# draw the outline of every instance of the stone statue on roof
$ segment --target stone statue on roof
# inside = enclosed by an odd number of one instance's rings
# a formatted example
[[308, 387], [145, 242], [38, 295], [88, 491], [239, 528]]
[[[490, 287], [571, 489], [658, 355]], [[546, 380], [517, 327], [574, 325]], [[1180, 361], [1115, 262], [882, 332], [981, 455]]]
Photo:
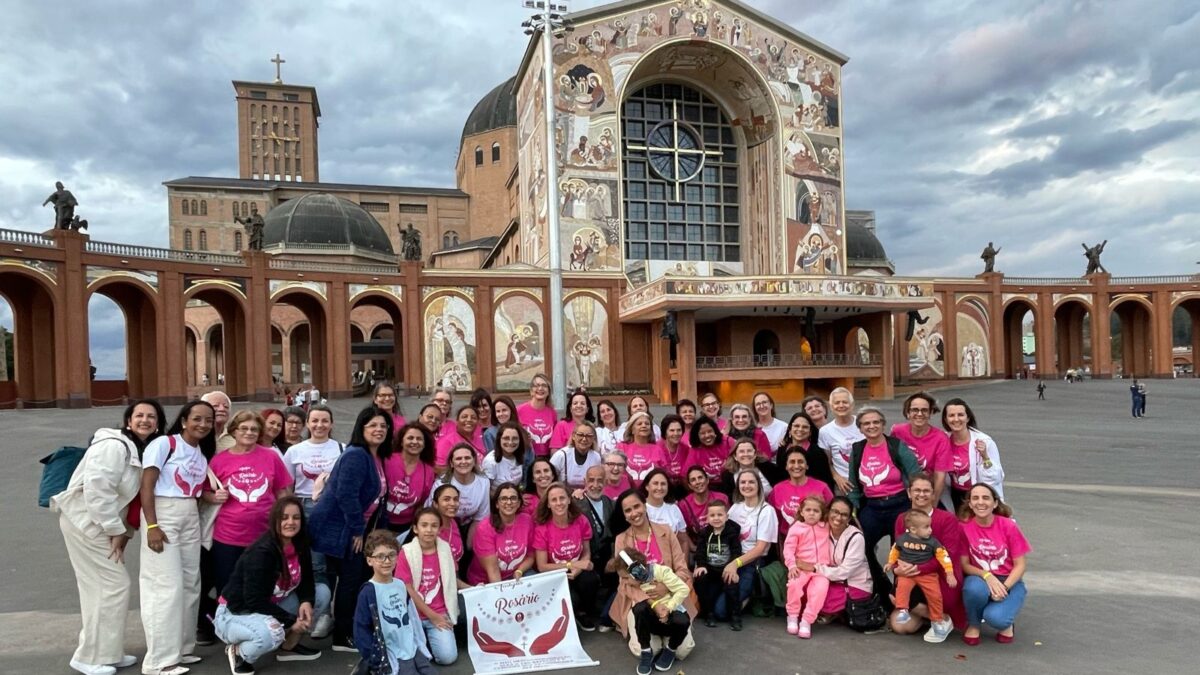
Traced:
[[980, 257], [984, 260], [985, 264], [984, 273], [993, 273], [995, 258], [1002, 248], [993, 248], [993, 242], [989, 241], [987, 246], [983, 251]]
[[406, 261], [419, 261], [422, 259], [421, 252], [421, 233], [416, 229], [412, 223], [408, 223], [407, 229], [401, 229], [402, 249], [402, 259]]
[[61, 229], [68, 230], [72, 229], [71, 225], [74, 218], [74, 210], [78, 203], [76, 199], [70, 191], [66, 190], [62, 182], [56, 182], [56, 191], [47, 197], [42, 204], [42, 207], [49, 203], [53, 203], [55, 211], [55, 229]]
[[235, 217], [235, 221], [243, 226], [248, 236], [248, 249], [254, 251], [261, 251], [264, 246], [264, 238], [265, 222], [263, 216], [255, 210], [247, 218]]
[[1107, 273], [1107, 271], [1100, 262], [1100, 257], [1107, 243], [1107, 239], [1099, 244], [1090, 247], [1085, 243], [1081, 244], [1085, 250], [1084, 254], [1088, 261], [1087, 269], [1084, 276], [1100, 272]]

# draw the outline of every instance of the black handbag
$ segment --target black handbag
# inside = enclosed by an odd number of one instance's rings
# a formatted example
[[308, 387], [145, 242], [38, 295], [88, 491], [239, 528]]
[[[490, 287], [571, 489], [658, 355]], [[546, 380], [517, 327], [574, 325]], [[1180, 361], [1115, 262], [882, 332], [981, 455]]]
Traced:
[[881, 630], [887, 624], [888, 612], [882, 605], [879, 595], [873, 592], [867, 599], [855, 600], [850, 596], [848, 583], [842, 582], [846, 590], [846, 597], [845, 612], [847, 625], [856, 631], [864, 633]]

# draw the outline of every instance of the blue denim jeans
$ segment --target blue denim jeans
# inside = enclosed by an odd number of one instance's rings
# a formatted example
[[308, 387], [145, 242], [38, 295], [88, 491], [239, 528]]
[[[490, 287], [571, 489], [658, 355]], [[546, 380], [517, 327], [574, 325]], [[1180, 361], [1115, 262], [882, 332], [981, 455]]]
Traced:
[[[326, 569], [326, 561], [325, 554], [311, 550], [311, 557], [314, 580], [319, 584], [329, 585]], [[303, 507], [306, 523], [315, 508], [315, 502], [309, 497], [301, 497]]]
[[[216, 634], [226, 644], [237, 645], [239, 652], [244, 660], [250, 663], [254, 663], [263, 656], [279, 648], [285, 640], [286, 630], [274, 617], [264, 614], [233, 614], [225, 604], [220, 604], [213, 621]], [[322, 583], [315, 586], [314, 618], [328, 611], [330, 600], [330, 589]], [[299, 613], [299, 600], [294, 591], [278, 603], [279, 607], [293, 614]]]
[[[761, 565], [761, 558], [738, 569], [738, 603], [744, 605], [752, 595], [756, 576]], [[713, 611], [719, 620], [728, 620], [730, 616], [730, 609], [727, 605], [726, 597], [723, 593], [715, 602]]]
[[[1018, 581], [1008, 592], [1007, 596], [1001, 601], [992, 601], [986, 580], [976, 576], [968, 576], [964, 579], [962, 591], [968, 626], [977, 627], [983, 622], [999, 631], [1007, 630], [1012, 625], [1023, 606], [1026, 595], [1026, 588], [1023, 581]], [[1005, 577], [996, 576], [1003, 582]]]
[[425, 631], [428, 644], [434, 662], [439, 665], [448, 665], [453, 663], [457, 660], [458, 650], [454, 629], [443, 630], [437, 628], [427, 619], [422, 619], [422, 625]]

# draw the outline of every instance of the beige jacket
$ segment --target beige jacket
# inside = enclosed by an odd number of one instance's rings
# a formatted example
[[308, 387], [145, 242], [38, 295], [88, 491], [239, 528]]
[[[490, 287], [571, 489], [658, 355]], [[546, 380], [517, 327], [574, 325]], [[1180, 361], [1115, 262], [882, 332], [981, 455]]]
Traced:
[[71, 477], [67, 489], [50, 499], [50, 508], [61, 515], [88, 537], [132, 535], [125, 519], [129, 504], [140, 488], [142, 465], [134, 444], [117, 429], [100, 429], [95, 435], [92, 442]]
[[[437, 550], [440, 567], [440, 577], [444, 602], [446, 606], [448, 619], [452, 623], [456, 623], [458, 616], [458, 585], [456, 571], [452, 552], [449, 545], [439, 537], [437, 541]], [[422, 576], [422, 562], [423, 556], [419, 541], [415, 539], [402, 547], [402, 553], [405, 557], [414, 580], [414, 590], [418, 590]]]

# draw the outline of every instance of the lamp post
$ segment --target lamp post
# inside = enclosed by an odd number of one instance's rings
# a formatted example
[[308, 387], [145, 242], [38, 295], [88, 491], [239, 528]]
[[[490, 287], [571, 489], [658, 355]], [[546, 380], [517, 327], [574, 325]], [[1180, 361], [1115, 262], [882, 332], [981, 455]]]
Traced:
[[567, 374], [565, 352], [563, 286], [559, 223], [558, 167], [555, 146], [555, 108], [553, 90], [554, 74], [552, 42], [555, 37], [562, 37], [570, 28], [564, 16], [567, 9], [565, 1], [547, 2], [540, 0], [524, 0], [523, 7], [537, 11], [522, 24], [527, 35], [542, 32], [542, 42], [546, 120], [546, 197], [547, 201], [550, 286], [549, 298], [550, 318], [551, 367], [552, 371], [551, 401], [554, 408], [559, 411], [565, 410], [567, 401], [566, 390]]

